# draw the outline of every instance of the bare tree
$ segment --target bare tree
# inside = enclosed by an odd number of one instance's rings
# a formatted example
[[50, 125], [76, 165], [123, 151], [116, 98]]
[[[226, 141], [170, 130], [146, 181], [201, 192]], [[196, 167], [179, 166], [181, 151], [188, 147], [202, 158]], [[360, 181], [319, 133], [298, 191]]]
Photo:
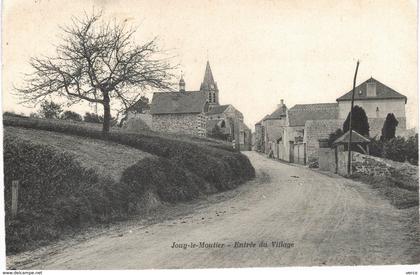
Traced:
[[119, 112], [126, 110], [139, 99], [145, 89], [155, 88], [161, 90], [172, 90], [173, 71], [174, 67], [169, 64], [169, 59], [158, 49], [156, 38], [142, 45], [136, 45], [134, 39], [135, 29], [127, 27], [124, 22], [106, 21], [101, 20], [101, 14], [95, 14], [89, 15], [85, 14], [82, 18], [73, 18], [70, 25], [62, 28], [64, 35], [61, 42], [56, 48], [56, 56], [37, 58], [31, 58], [30, 64], [34, 71], [26, 76], [24, 87], [16, 88], [17, 93], [21, 96], [24, 102], [37, 103], [52, 95], [66, 97], [70, 105], [82, 101], [86, 101], [90, 103], [103, 105], [104, 112], [103, 131], [104, 135], [109, 132], [111, 115], [111, 100], [119, 106]]

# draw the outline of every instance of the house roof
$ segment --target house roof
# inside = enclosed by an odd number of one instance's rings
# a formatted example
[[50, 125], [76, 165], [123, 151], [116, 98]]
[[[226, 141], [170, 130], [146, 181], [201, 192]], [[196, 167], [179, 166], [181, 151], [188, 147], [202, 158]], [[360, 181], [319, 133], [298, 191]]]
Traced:
[[279, 119], [286, 116], [287, 114], [287, 106], [283, 104], [283, 105], [278, 107], [274, 112], [269, 115], [265, 116], [263, 120], [270, 120]]
[[[399, 93], [393, 89], [371, 77], [371, 78], [358, 85], [355, 89], [355, 93], [354, 98], [356, 100], [364, 100], [385, 99], [405, 99], [405, 102], [407, 102], [407, 97]], [[367, 83], [376, 83], [376, 96], [367, 96]], [[347, 101], [351, 100], [352, 94], [352, 90], [342, 96], [336, 99], [336, 101]]]
[[268, 119], [270, 116], [268, 113], [267, 115], [265, 115], [261, 121], [262, 122]]
[[318, 104], [297, 104], [288, 110], [289, 124], [291, 126], [304, 126], [307, 120], [321, 120], [338, 119], [338, 103], [320, 103]]
[[[147, 99], [140, 98], [140, 99], [128, 108], [127, 109], [128, 112], [141, 113], [145, 111], [146, 110], [150, 110], [149, 100], [146, 98]], [[144, 101], [145, 100], [147, 101]]]
[[[370, 143], [370, 140], [357, 132], [353, 130], [352, 131], [352, 143]], [[349, 136], [350, 131], [347, 131], [347, 132], [333, 142], [333, 145], [344, 144], [348, 143], [350, 134]]]
[[212, 115], [219, 114], [223, 113], [230, 105], [221, 105], [217, 106], [212, 106], [210, 107], [208, 112], [207, 113], [208, 115]]
[[171, 114], [194, 113], [200, 113], [206, 110], [207, 94], [203, 92], [197, 92], [160, 92], [154, 93], [151, 105], [151, 114]]

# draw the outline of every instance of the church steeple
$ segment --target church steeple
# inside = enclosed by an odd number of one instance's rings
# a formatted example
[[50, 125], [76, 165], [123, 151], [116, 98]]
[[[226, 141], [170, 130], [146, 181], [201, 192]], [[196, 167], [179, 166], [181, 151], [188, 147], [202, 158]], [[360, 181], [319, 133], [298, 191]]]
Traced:
[[214, 80], [209, 61], [207, 61], [204, 77], [203, 82], [202, 82], [200, 87], [200, 91], [205, 92], [208, 94], [208, 101], [210, 105], [219, 105], [218, 95], [219, 91], [217, 85], [217, 84]]

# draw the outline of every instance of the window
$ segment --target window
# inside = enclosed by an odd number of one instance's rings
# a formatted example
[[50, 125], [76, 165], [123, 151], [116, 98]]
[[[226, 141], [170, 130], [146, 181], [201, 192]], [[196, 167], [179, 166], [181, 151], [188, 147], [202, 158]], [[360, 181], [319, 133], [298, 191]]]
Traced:
[[367, 83], [367, 96], [370, 97], [375, 97], [376, 95], [376, 84], [374, 83]]

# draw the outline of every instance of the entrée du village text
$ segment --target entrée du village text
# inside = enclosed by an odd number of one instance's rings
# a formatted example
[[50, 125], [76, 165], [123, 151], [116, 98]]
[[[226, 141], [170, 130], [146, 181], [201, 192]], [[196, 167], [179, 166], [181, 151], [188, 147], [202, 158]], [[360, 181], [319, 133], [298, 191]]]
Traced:
[[292, 248], [296, 245], [292, 242], [276, 241], [261, 241], [257, 242], [251, 241], [252, 242], [243, 241], [245, 242], [237, 241], [231, 243], [209, 242], [198, 242], [182, 243], [172, 242], [171, 248], [187, 249], [192, 248], [192, 249], [199, 248]]

